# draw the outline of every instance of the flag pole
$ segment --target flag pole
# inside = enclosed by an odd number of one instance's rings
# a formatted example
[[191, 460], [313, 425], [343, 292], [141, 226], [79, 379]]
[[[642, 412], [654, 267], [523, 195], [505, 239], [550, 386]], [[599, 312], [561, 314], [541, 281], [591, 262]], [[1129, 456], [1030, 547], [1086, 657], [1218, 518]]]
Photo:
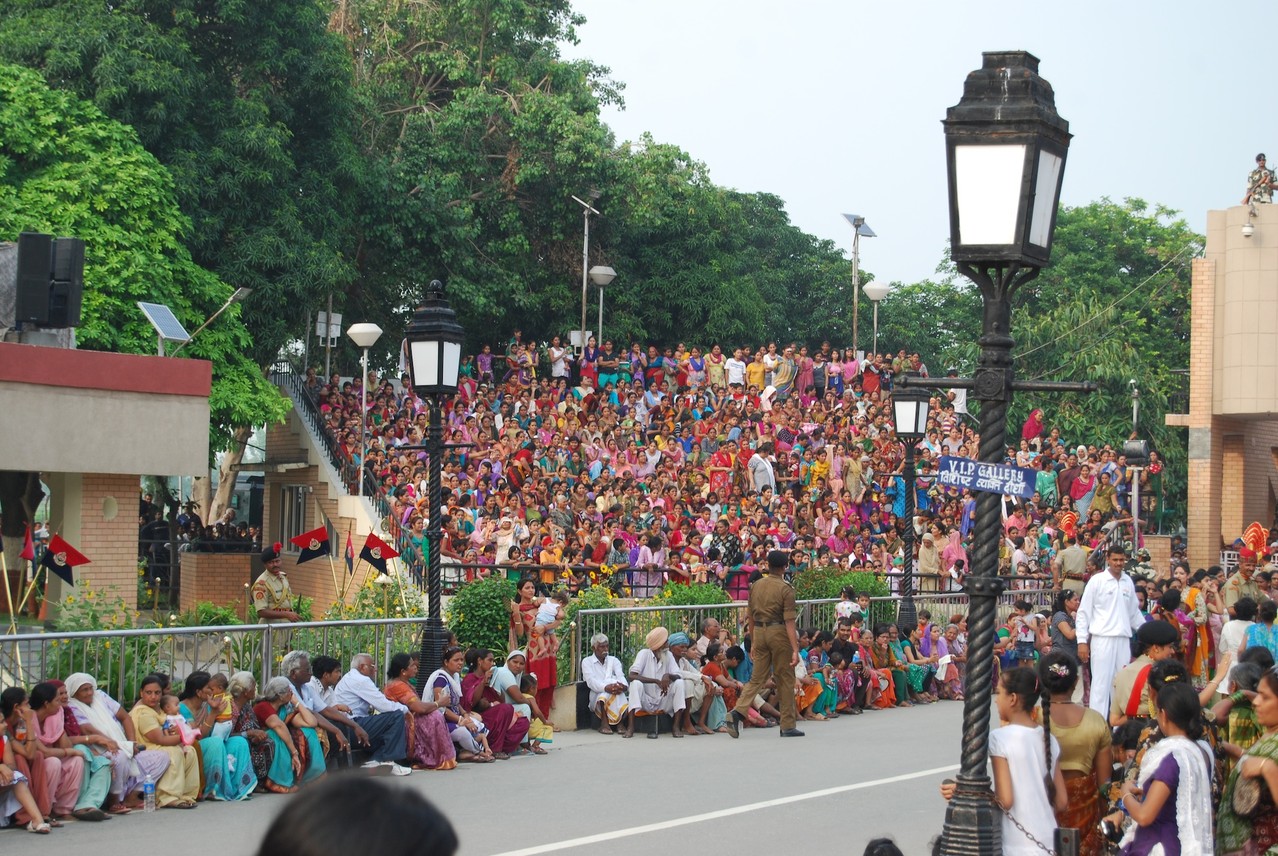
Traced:
[[15, 635], [17, 634], [16, 611], [12, 596], [12, 590], [8, 575], [7, 562], [4, 556], [3, 550], [0, 550], [0, 573], [3, 573], [6, 602], [10, 612], [9, 632]]
[[394, 559], [390, 561], [396, 561], [396, 586], [398, 590], [401, 603], [404, 612], [404, 616], [408, 617], [408, 608], [406, 596], [404, 591], [405, 585], [404, 569], [402, 564]]

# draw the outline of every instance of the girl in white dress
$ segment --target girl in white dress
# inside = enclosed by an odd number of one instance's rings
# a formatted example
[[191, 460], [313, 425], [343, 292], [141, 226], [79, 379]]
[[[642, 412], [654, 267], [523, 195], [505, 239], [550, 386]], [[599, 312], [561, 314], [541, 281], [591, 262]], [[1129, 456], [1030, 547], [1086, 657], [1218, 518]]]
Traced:
[[[1007, 856], [1040, 856], [1042, 851], [1031, 835], [1047, 849], [1052, 849], [1054, 832], [1057, 826], [1054, 811], [1063, 811], [1067, 806], [1066, 786], [1058, 764], [1060, 749], [1055, 738], [1033, 720], [1032, 710], [1041, 697], [1047, 700], [1034, 669], [1023, 666], [1003, 673], [995, 693], [996, 706], [1005, 726], [991, 732], [989, 749], [996, 802], [1003, 809], [1002, 834], [1003, 853]], [[1044, 721], [1051, 723], [1049, 702], [1044, 705]], [[1027, 831], [1023, 832], [1016, 827], [1013, 818]]]

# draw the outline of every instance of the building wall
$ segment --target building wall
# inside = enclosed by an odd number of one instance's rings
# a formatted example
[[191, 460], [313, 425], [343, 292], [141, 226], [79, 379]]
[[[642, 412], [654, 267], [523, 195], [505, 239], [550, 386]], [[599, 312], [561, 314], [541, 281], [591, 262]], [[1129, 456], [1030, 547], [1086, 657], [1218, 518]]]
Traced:
[[180, 608], [185, 611], [193, 608], [198, 602], [211, 602], [218, 605], [233, 607], [242, 619], [246, 618], [249, 586], [256, 575], [255, 570], [260, 574], [261, 564], [250, 554], [183, 553], [180, 558], [182, 577], [180, 599]]
[[[1257, 205], [1254, 217], [1245, 206], [1209, 212], [1205, 257], [1194, 260], [1192, 273], [1189, 414], [1168, 414], [1167, 423], [1189, 428], [1187, 524], [1190, 562], [1194, 568], [1218, 563], [1221, 548], [1234, 540], [1253, 521], [1269, 527], [1274, 520], [1278, 483], [1278, 352], [1272, 346], [1278, 331], [1278, 205]], [[1250, 215], [1254, 230], [1250, 239], [1241, 234]]]
[[[50, 528], [90, 559], [90, 564], [79, 566], [73, 572], [77, 587], [87, 587], [110, 598], [120, 597], [131, 609], [137, 608], [138, 560], [138, 514], [139, 484], [137, 475], [96, 473], [92, 474], [56, 473], [46, 477], [51, 493]], [[55, 576], [50, 575], [47, 592], [49, 602], [57, 604], [71, 590]]]

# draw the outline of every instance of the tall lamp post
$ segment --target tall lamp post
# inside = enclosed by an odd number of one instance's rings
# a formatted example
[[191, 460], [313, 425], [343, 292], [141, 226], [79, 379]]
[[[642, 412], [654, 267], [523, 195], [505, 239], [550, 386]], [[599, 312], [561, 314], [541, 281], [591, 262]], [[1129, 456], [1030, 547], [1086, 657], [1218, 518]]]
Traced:
[[890, 293], [892, 286], [873, 280], [865, 284], [862, 289], [873, 304], [873, 352], [878, 354], [877, 345], [877, 336], [879, 303]]
[[597, 265], [589, 269], [590, 280], [599, 288], [598, 324], [595, 333], [599, 346], [603, 343], [602, 331], [604, 300], [604, 290], [617, 276], [616, 271], [610, 266]]
[[358, 480], [358, 497], [364, 497], [364, 476], [367, 466], [367, 396], [368, 358], [369, 349], [375, 345], [384, 331], [377, 324], [365, 322], [353, 324], [347, 331], [348, 336], [362, 351], [361, 367], [362, 371], [361, 384], [361, 453]]
[[[979, 462], [999, 465], [1004, 459], [1007, 416], [1014, 388], [1031, 388], [1013, 381], [1011, 306], [1014, 291], [1036, 276], [1049, 259], [1069, 138], [1068, 123], [1057, 114], [1051, 85], [1038, 75], [1038, 59], [1024, 51], [984, 52], [982, 67], [968, 74], [961, 101], [946, 112], [945, 128], [951, 233], [951, 256], [959, 271], [979, 286], [983, 302], [983, 322], [978, 367], [970, 386], [981, 403]], [[956, 791], [947, 807], [940, 851], [948, 856], [991, 856], [1002, 853], [1000, 811], [994, 801], [987, 769], [993, 655], [997, 602], [1003, 586], [997, 575], [1001, 525], [998, 493], [978, 492], [973, 557], [965, 589], [970, 598], [968, 672], [964, 707], [961, 764]]]
[[[464, 332], [445, 296], [442, 281], [432, 280], [423, 302], [415, 311], [405, 333], [409, 351], [409, 366], [414, 392], [429, 401], [429, 427], [426, 447], [429, 461], [427, 550], [428, 554], [428, 616], [422, 635], [419, 661], [421, 669], [428, 674], [441, 666], [447, 632], [442, 620], [441, 607], [442, 593], [440, 559], [440, 545], [442, 541], [442, 459], [444, 451], [443, 401], [453, 396], [458, 388]], [[424, 680], [418, 687], [419, 696], [426, 690]]]
[[582, 273], [581, 314], [579, 353], [583, 353], [586, 346], [586, 322], [588, 291], [589, 250], [590, 214], [601, 215], [593, 206], [601, 196], [600, 190], [592, 189], [588, 194], [589, 202], [573, 195], [572, 199], [583, 207], [583, 250]]
[[929, 415], [931, 396], [927, 390], [918, 388], [904, 388], [893, 391], [892, 399], [895, 433], [903, 443], [905, 453], [903, 473], [905, 484], [905, 554], [900, 588], [901, 594], [897, 623], [908, 631], [917, 625], [917, 612], [914, 600], [914, 587], [913, 572], [916, 535], [914, 521], [916, 510], [917, 477], [915, 467], [915, 446], [926, 434]]
[[854, 352], [858, 354], [858, 329], [860, 280], [859, 273], [859, 241], [861, 237], [876, 237], [875, 232], [867, 225], [863, 216], [855, 214], [843, 214], [844, 218], [852, 225], [854, 231], [853, 246], [853, 328], [852, 335]]

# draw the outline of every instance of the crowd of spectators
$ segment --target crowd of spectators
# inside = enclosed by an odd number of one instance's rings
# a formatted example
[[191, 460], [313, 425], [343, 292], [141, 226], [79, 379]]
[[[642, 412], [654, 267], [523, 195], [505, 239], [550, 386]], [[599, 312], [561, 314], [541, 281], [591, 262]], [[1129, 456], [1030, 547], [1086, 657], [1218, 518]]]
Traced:
[[[772, 343], [748, 348], [648, 347], [590, 343], [578, 356], [555, 338], [546, 343], [525, 342], [518, 331], [498, 355], [489, 346], [465, 361], [459, 394], [445, 408], [445, 441], [456, 444], [443, 459], [443, 558], [466, 565], [554, 565], [572, 592], [601, 567], [625, 569], [640, 596], [662, 581], [715, 581], [743, 598], [748, 577], [772, 547], [790, 551], [795, 569], [831, 565], [887, 571], [903, 562], [904, 450], [892, 427], [893, 380], [903, 372], [929, 373], [918, 353], [870, 354], [860, 360], [848, 349]], [[1154, 510], [1162, 466], [1156, 451], [1148, 468], [1129, 468], [1118, 447], [1097, 438], [1067, 438], [1036, 408], [1007, 450], [1007, 462], [1038, 471], [1032, 499], [1003, 498], [1006, 540], [1000, 557], [1006, 574], [1047, 578], [1067, 537], [1092, 550], [1114, 537], [1131, 538], [1131, 488], [1140, 479], [1145, 520]], [[311, 368], [304, 382], [337, 449], [390, 505], [389, 521], [410, 568], [424, 565], [427, 465], [424, 444], [429, 405], [412, 391], [408, 377], [322, 378]], [[975, 496], [937, 483], [937, 459], [942, 455], [975, 457], [979, 440], [962, 389], [934, 395], [927, 434], [917, 445], [916, 569], [926, 590], [961, 586], [975, 513]], [[360, 383], [367, 383], [367, 415], [360, 415]], [[361, 423], [368, 425], [367, 454], [362, 462]]]
[[[324, 777], [332, 767], [386, 768], [392, 776], [408, 776], [415, 770], [451, 771], [460, 762], [489, 763], [519, 755], [546, 755], [540, 744], [554, 737], [533, 695], [524, 696], [526, 659], [521, 651], [508, 653], [499, 667], [490, 651], [449, 647], [442, 668], [419, 679], [415, 654], [395, 654], [384, 668], [382, 681], [371, 654], [355, 654], [345, 672], [337, 659], [291, 650], [281, 659], [279, 675], [260, 687], [251, 671], [217, 675], [195, 670], [175, 685], [166, 674], [153, 673], [141, 679], [136, 700], [116, 700], [89, 673], [76, 673], [29, 687], [10, 686], [0, 696], [0, 828], [15, 822], [40, 835], [71, 821], [100, 822], [146, 808], [145, 786], [154, 785], [154, 807], [191, 810], [204, 800], [234, 802], [262, 793], [291, 794]], [[424, 679], [424, 697], [415, 689]]]

